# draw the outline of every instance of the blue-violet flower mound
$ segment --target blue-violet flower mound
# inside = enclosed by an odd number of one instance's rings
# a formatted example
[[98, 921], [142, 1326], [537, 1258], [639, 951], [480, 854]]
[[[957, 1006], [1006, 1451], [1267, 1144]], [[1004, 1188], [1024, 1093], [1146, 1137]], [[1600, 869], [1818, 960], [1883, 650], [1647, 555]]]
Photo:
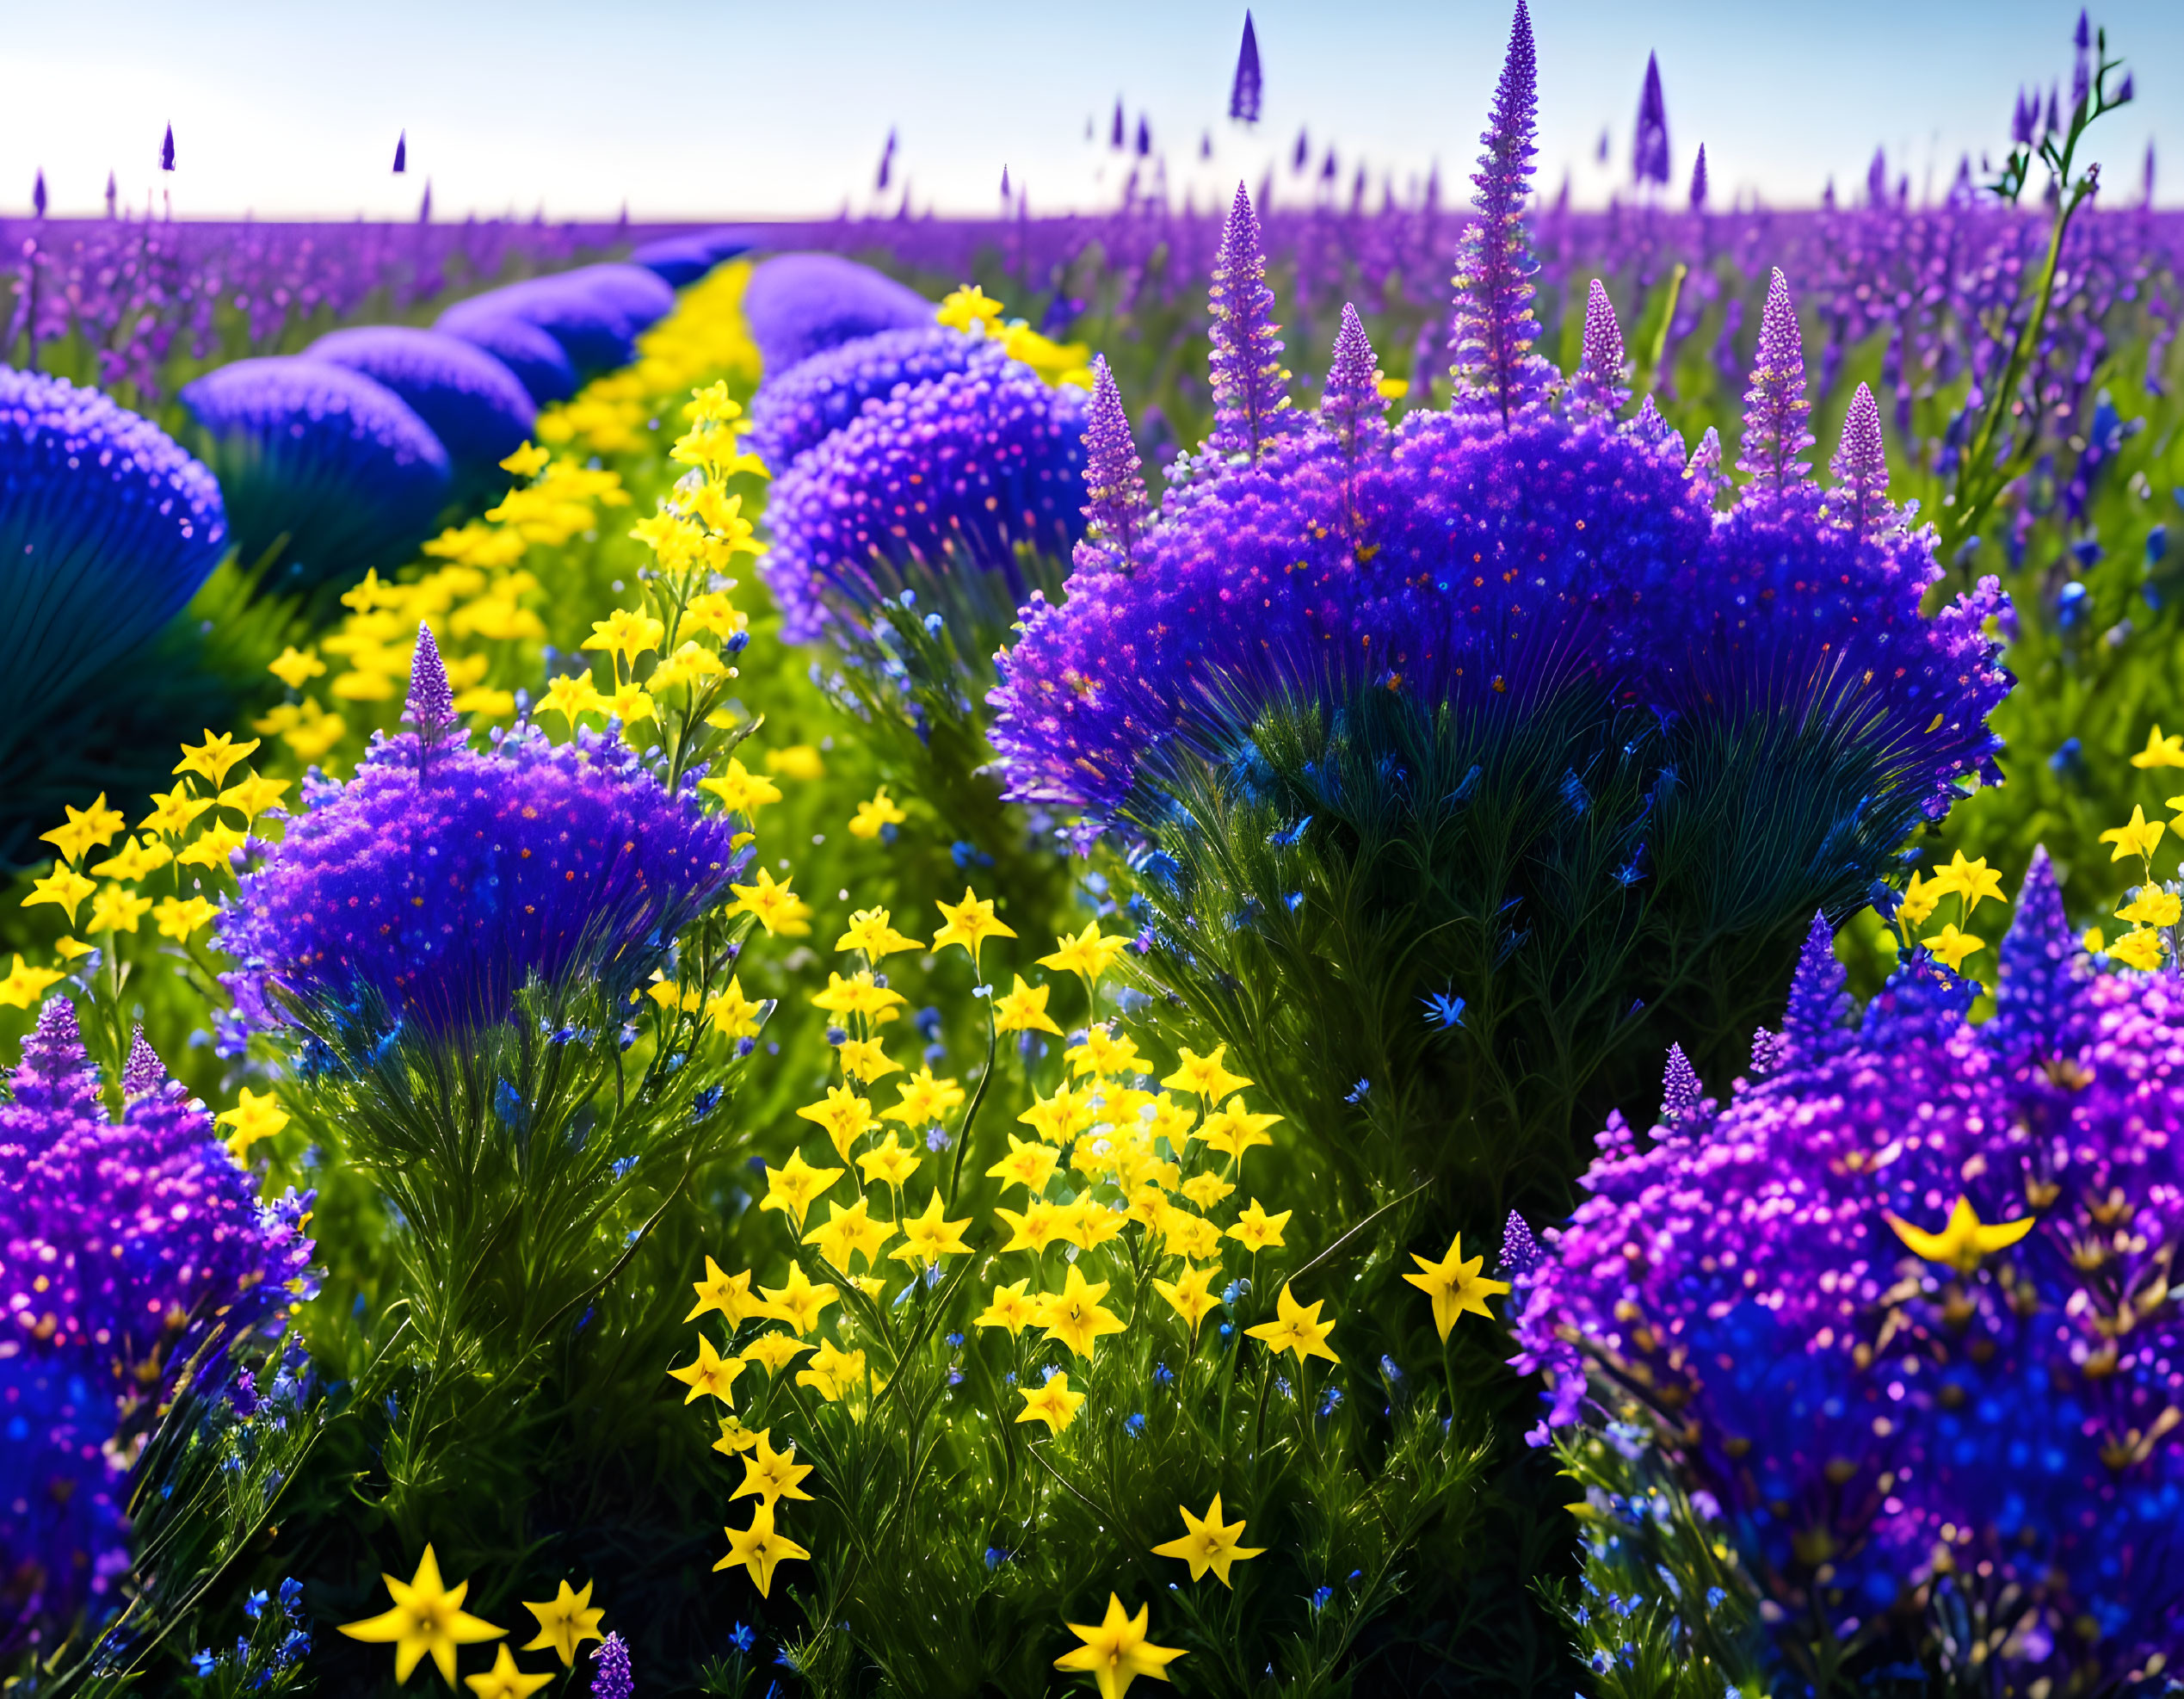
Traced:
[[845, 343], [886, 331], [929, 325], [934, 320], [935, 305], [904, 285], [868, 267], [830, 253], [791, 253], [766, 260], [754, 269], [741, 304], [747, 324], [761, 355], [765, 380], [774, 381], [808, 357]]
[[2184, 992], [2172, 973], [2095, 973], [2068, 924], [2045, 854], [2036, 856], [2002, 954], [1996, 1015], [1979, 1026], [1966, 1017], [1974, 989], [1917, 951], [1854, 1022], [1830, 950], [1808, 950], [1766, 1078], [1740, 1081], [1728, 1106], [1688, 1102], [1639, 1149], [1628, 1128], [1612, 1122], [1584, 1185], [1590, 1194], [1519, 1282], [1521, 1367], [1549, 1370], [1556, 1426], [1601, 1406], [1613, 1420], [1648, 1419], [1675, 1465], [1718, 1503], [1793, 1664], [1823, 1641], [1879, 1659], [1916, 1653], [1918, 1622], [1929, 1609], [1964, 1621], [2014, 1690], [2089, 1691], [2129, 1679], [2184, 1638], [2184, 1323], [2171, 1286], [2184, 1235]]
[[619, 1009], [664, 959], [678, 930], [720, 897], [749, 856], [731, 848], [736, 820], [700, 812], [694, 771], [674, 795], [617, 739], [589, 732], [557, 747], [537, 728], [520, 727], [483, 754], [459, 737], [429, 746], [413, 736], [380, 739], [347, 784], [307, 780], [302, 812], [219, 923], [220, 943], [242, 966], [225, 977], [244, 1027], [262, 1030], [286, 1021], [285, 998], [344, 1033], [396, 1020], [426, 1035], [447, 1036], [503, 1020], [520, 992], [536, 980], [552, 992], [595, 989]]
[[392, 392], [361, 373], [314, 360], [281, 356], [239, 361], [215, 369], [182, 389], [180, 398], [208, 437], [207, 460], [220, 482], [234, 538], [246, 568], [277, 551], [276, 566], [305, 587], [352, 578], [373, 565], [396, 566], [429, 532], [449, 491], [450, 467], [447, 452], [417, 414]]
[[445, 447], [458, 477], [482, 482], [531, 435], [537, 411], [527, 392], [506, 364], [485, 350], [460, 338], [406, 326], [361, 326], [331, 332], [310, 346], [308, 356], [361, 372], [391, 390], [414, 410]]
[[228, 529], [219, 488], [210, 473], [151, 423], [120, 408], [100, 393], [55, 378], [0, 368], [0, 664], [12, 726], [28, 709], [137, 646], [186, 604], [217, 565], [226, 546]]

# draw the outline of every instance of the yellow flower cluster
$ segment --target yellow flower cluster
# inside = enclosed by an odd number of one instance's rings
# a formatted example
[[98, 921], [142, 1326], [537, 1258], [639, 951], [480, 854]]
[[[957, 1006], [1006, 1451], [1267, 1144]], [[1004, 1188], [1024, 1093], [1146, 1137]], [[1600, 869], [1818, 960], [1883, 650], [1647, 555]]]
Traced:
[[1981, 902], [1990, 898], [2002, 901], [2000, 872], [1990, 868], [1983, 857], [1968, 862], [1959, 849], [1947, 867], [1937, 869], [1930, 879], [1915, 872], [1894, 916], [1903, 948], [1909, 952], [1915, 935], [1930, 920], [1943, 900], [1953, 896], [1959, 900], [1958, 919], [1944, 924], [1938, 932], [1916, 940], [1953, 972], [1960, 972], [1964, 961], [1987, 948], [1984, 939], [1962, 929]]
[[1089, 390], [1093, 385], [1089, 346], [1082, 343], [1058, 343], [1033, 330], [1022, 319], [1002, 322], [1003, 304], [985, 295], [979, 286], [967, 283], [943, 299], [936, 317], [940, 324], [999, 341], [1008, 356], [1027, 365], [1051, 386], [1070, 385]]
[[[2178, 953], [2180, 918], [2184, 918], [2184, 886], [2177, 880], [2156, 880], [2152, 864], [2166, 832], [2173, 839], [2184, 831], [2184, 794], [2167, 798], [2164, 805], [2175, 812], [2169, 821], [2146, 819], [2143, 806], [2134, 805], [2130, 821], [2101, 834], [2101, 842], [2112, 845], [2112, 863], [2138, 859], [2144, 880], [2114, 912], [2130, 929], [2113, 943], [2106, 942], [2102, 928], [2089, 929], [2083, 941], [2089, 951], [2105, 954], [2124, 967], [2151, 972]], [[2184, 734], [2163, 734], [2158, 723], [2151, 726], [2145, 748], [2130, 757], [2132, 765], [2140, 770], [2184, 768]]]
[[[442, 1580], [433, 1546], [427, 1544], [411, 1580], [382, 1575], [393, 1604], [381, 1616], [338, 1626], [342, 1635], [366, 1644], [389, 1644], [394, 1647], [396, 1684], [405, 1684], [421, 1661], [429, 1655], [448, 1687], [453, 1688], [457, 1658], [461, 1646], [504, 1640], [508, 1631], [461, 1609], [470, 1587], [467, 1579], [449, 1588]], [[602, 1640], [603, 1609], [590, 1606], [593, 1583], [574, 1591], [564, 1578], [552, 1601], [521, 1602], [536, 1620], [539, 1632], [521, 1650], [552, 1650], [569, 1671], [584, 1640]], [[490, 1670], [463, 1677], [478, 1699], [526, 1699], [556, 1679], [551, 1672], [525, 1673], [515, 1664], [507, 1644], [501, 1644]]]

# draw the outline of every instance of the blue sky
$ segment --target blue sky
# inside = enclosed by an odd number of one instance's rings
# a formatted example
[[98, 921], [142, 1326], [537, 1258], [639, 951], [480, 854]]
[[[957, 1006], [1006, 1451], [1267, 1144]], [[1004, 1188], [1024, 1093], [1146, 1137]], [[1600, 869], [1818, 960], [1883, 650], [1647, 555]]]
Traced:
[[[1228, 124], [1224, 111], [1244, 9], [1226, 0], [1106, 0], [1098, 5], [946, 6], [830, 0], [761, 6], [734, 0], [73, 0], [65, 6], [9, 0], [0, 9], [0, 213], [21, 215], [42, 166], [58, 212], [96, 211], [109, 168], [133, 203], [165, 187], [179, 215], [411, 215], [429, 175], [438, 214], [611, 215], [626, 201], [638, 219], [817, 213], [873, 206], [873, 172], [889, 128], [900, 132], [896, 182], [942, 213], [991, 210], [1004, 164], [1040, 212], [1107, 204], [1120, 182], [1104, 132], [1118, 96], [1200, 202], [1280, 157], [1292, 195], [1308, 192], [1285, 166], [1301, 126], [1318, 158], [1334, 145], [1345, 183], [1359, 161], [1403, 186], [1438, 163], [1452, 188], [1468, 170], [1508, 27], [1506, 0], [1272, 0], [1253, 6], [1266, 70], [1265, 118], [1255, 133]], [[1538, 0], [1544, 191], [1569, 170], [1578, 201], [1597, 204], [1627, 180], [1631, 125], [1648, 51], [1660, 54], [1678, 188], [1703, 140], [1715, 191], [1809, 205], [1828, 179], [1859, 185], [1877, 145], [1921, 188], [1945, 188], [1960, 152], [2000, 148], [2018, 84], [2069, 76], [2071, 9], [2027, 0], [1835, 0], [1823, 8], [1709, 0]], [[2121, 0], [2099, 17], [2136, 68], [2139, 101], [2095, 132], [2112, 182], [2134, 195], [2149, 136], [2175, 149], [2162, 203], [2184, 204], [2184, 3]], [[156, 148], [172, 121], [180, 170], [160, 183]], [[407, 129], [410, 176], [388, 171], [397, 133]], [[1612, 142], [1607, 166], [1593, 158], [1603, 128]]]

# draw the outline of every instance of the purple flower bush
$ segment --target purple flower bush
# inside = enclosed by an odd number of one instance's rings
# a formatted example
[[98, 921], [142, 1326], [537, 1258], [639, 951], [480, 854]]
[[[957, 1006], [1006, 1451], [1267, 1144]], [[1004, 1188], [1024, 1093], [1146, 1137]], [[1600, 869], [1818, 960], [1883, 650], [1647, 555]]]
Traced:
[[310, 1194], [261, 1205], [253, 1177], [229, 1152], [204, 1105], [188, 1098], [141, 1043], [131, 1063], [120, 1120], [106, 1114], [68, 1001], [47, 1003], [0, 1107], [0, 1595], [10, 1607], [0, 1650], [12, 1650], [17, 1634], [110, 1608], [113, 1580], [128, 1564], [122, 1505], [127, 1461], [152, 1416], [188, 1381], [201, 1394], [231, 1388], [239, 1403], [254, 1396], [235, 1365], [248, 1340], [281, 1336], [292, 1303], [312, 1294], [312, 1242], [301, 1233]]
[[353, 579], [372, 566], [394, 567], [428, 533], [450, 491], [448, 453], [421, 417], [395, 393], [363, 374], [326, 362], [285, 356], [236, 361], [186, 385], [180, 398], [205, 434], [207, 461], [219, 479], [237, 547], [246, 568], [270, 557], [276, 578], [307, 589]]
[[348, 783], [307, 780], [301, 812], [220, 920], [219, 942], [242, 966], [224, 979], [235, 1000], [236, 1034], [282, 1027], [295, 1010], [346, 1032], [398, 1022], [427, 1037], [450, 1038], [503, 1020], [534, 980], [554, 992], [595, 992], [619, 1009], [665, 958], [677, 930], [722, 895], [750, 857], [731, 847], [734, 821], [699, 811], [693, 775], [671, 795], [632, 751], [590, 732], [557, 747], [538, 729], [523, 727], [478, 753], [464, 741], [429, 745], [414, 736], [380, 739]]
[[753, 402], [749, 446], [776, 473], [787, 472], [798, 457], [860, 417], [868, 401], [885, 402], [901, 387], [912, 387], [950, 374], [968, 371], [996, 375], [1010, 362], [999, 343], [930, 323], [861, 337], [813, 355], [765, 384]]
[[866, 266], [830, 254], [789, 253], [765, 260], [754, 269], [743, 300], [743, 310], [750, 334], [758, 347], [767, 381], [774, 380], [809, 357], [844, 343], [887, 331], [924, 326], [933, 322], [934, 305], [904, 285]]
[[459, 479], [474, 487], [507, 481], [497, 465], [528, 439], [535, 420], [536, 406], [509, 367], [483, 349], [458, 338], [408, 326], [361, 326], [331, 332], [312, 344], [306, 356], [358, 371], [391, 390], [415, 411], [441, 442]]
[[1554, 1428], [1596, 1410], [1649, 1426], [1691, 1487], [1711, 1495], [1789, 1655], [1809, 1671], [1825, 1653], [1916, 1653], [1926, 1613], [1960, 1609], [1990, 1649], [1996, 1676], [2073, 1691], [2143, 1674], [2184, 1634], [2184, 1325], [2169, 1291], [2184, 1220], [2184, 1003], [2173, 974], [2095, 973], [2068, 926], [2045, 857], [2036, 861], [2002, 952], [1995, 1017], [1971, 1022], [1972, 986], [1918, 951], [1862, 1012], [1851, 1007], [1823, 931], [1815, 930], [1782, 1031], [1724, 1107], [1682, 1091], [1644, 1141], [1612, 1120], [1571, 1220], [1547, 1234], [1544, 1262], [1519, 1276], [1521, 1367], [1549, 1371]]

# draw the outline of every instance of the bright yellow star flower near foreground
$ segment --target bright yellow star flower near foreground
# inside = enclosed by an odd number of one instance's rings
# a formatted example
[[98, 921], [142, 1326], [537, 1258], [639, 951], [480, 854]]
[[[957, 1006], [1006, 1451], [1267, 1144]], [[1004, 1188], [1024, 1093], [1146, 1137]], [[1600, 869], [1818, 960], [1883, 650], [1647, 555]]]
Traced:
[[383, 1572], [383, 1580], [394, 1603], [392, 1608], [379, 1616], [338, 1627], [343, 1635], [367, 1643], [392, 1643], [396, 1649], [397, 1684], [406, 1683], [420, 1661], [429, 1653], [450, 1689], [454, 1685], [457, 1648], [503, 1637], [507, 1631], [460, 1610], [468, 1588], [467, 1579], [449, 1589], [443, 1585], [432, 1545], [427, 1544], [414, 1577], [407, 1582]]
[[1194, 1517], [1187, 1506], [1178, 1506], [1188, 1529], [1184, 1535], [1152, 1548], [1153, 1554], [1171, 1557], [1185, 1561], [1190, 1567], [1190, 1579], [1196, 1583], [1210, 1568], [1225, 1587], [1231, 1585], [1228, 1571], [1233, 1563], [1262, 1555], [1266, 1548], [1243, 1548], [1239, 1543], [1248, 1524], [1241, 1517], [1235, 1524], [1224, 1526], [1221, 1497], [1217, 1492], [1204, 1517]]
[[2032, 1231], [2036, 1220], [2029, 1216], [2008, 1223], [1982, 1224], [1967, 1196], [1959, 1195], [1943, 1229], [1939, 1233], [1926, 1232], [1890, 1213], [1883, 1217], [1912, 1253], [1926, 1261], [1943, 1263], [1967, 1275], [1976, 1270], [1984, 1256], [2017, 1243]]
[[1488, 1296], [1508, 1294], [1512, 1288], [1508, 1282], [1479, 1278], [1484, 1256], [1463, 1260], [1460, 1233], [1453, 1240], [1447, 1256], [1437, 1263], [1413, 1252], [1413, 1259], [1422, 1272], [1404, 1275], [1404, 1279], [1430, 1296], [1439, 1337], [1445, 1343], [1458, 1317], [1469, 1312], [1492, 1319], [1484, 1301]]
[[2143, 806], [2135, 805], [2132, 819], [2126, 825], [2102, 832], [2100, 836], [2101, 843], [2114, 844], [2111, 862], [2122, 861], [2132, 856], [2150, 858], [2164, 831], [2164, 823], [2158, 820], [2149, 822], [2144, 817]]
[[1151, 1645], [1148, 1638], [1150, 1606], [1140, 1606], [1134, 1617], [1127, 1615], [1116, 1595], [1111, 1593], [1104, 1620], [1097, 1627], [1068, 1623], [1064, 1625], [1084, 1643], [1055, 1660], [1057, 1670], [1092, 1674], [1101, 1699], [1121, 1699], [1135, 1679], [1141, 1676], [1165, 1683], [1171, 1681], [1165, 1666], [1186, 1654], [1182, 1650]]
[[1285, 1350], [1294, 1352], [1300, 1367], [1308, 1356], [1321, 1356], [1336, 1363], [1341, 1360], [1324, 1343], [1336, 1324], [1331, 1319], [1323, 1324], [1317, 1319], [1324, 1301], [1317, 1301], [1308, 1307], [1299, 1304], [1286, 1282], [1278, 1296], [1277, 1320], [1245, 1330], [1249, 1337], [1261, 1339], [1276, 1354]]
[[554, 1600], [522, 1604], [539, 1622], [539, 1634], [521, 1648], [525, 1651], [553, 1648], [566, 1666], [572, 1667], [581, 1644], [587, 1640], [602, 1640], [603, 1609], [589, 1607], [594, 1583], [588, 1581], [580, 1591], [572, 1591], [565, 1578], [559, 1584]]
[[972, 957], [976, 969], [983, 942], [989, 937], [1017, 937], [1014, 930], [996, 917], [994, 902], [978, 899], [971, 887], [966, 886], [962, 900], [954, 905], [935, 902], [946, 923], [935, 935], [934, 948], [936, 951], [959, 943]]
[[497, 1646], [495, 1663], [489, 1671], [463, 1677], [477, 1699], [527, 1699], [555, 1679], [550, 1671], [535, 1675], [526, 1674], [516, 1665], [506, 1644]]
[[723, 1528], [730, 1544], [729, 1554], [713, 1567], [717, 1572], [741, 1565], [746, 1568], [762, 1597], [769, 1596], [772, 1576], [779, 1562], [793, 1560], [809, 1560], [809, 1551], [777, 1533], [774, 1511], [770, 1504], [762, 1504], [755, 1507], [753, 1523], [748, 1529]]
[[2132, 765], [2140, 769], [2184, 767], [2184, 733], [2164, 736], [2156, 722], [2150, 728], [2145, 750], [2131, 756]]

